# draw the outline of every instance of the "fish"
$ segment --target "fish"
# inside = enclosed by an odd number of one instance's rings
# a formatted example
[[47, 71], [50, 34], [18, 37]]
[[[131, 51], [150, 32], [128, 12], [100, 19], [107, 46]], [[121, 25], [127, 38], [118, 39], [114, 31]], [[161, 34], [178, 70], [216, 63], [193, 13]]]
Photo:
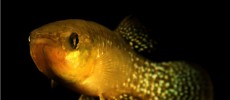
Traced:
[[124, 18], [115, 30], [112, 30], [96, 22], [82, 19], [68, 19], [51, 22], [39, 27], [31, 32], [29, 36], [30, 55], [39, 71], [52, 80], [52, 83], [57, 82], [78, 93], [83, 94], [78, 100], [84, 100], [89, 97], [93, 100], [97, 97], [101, 100], [176, 100], [213, 100], [213, 91], [211, 79], [206, 71], [197, 64], [185, 61], [154, 61], [141, 54], [154, 52], [156, 42], [147, 35], [148, 31], [135, 17], [129, 16]]

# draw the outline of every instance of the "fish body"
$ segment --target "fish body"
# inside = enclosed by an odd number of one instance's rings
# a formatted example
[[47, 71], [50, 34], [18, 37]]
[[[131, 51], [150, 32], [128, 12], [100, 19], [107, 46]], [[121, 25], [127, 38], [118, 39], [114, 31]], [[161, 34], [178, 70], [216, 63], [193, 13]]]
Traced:
[[[126, 30], [119, 27], [114, 31], [94, 22], [80, 19], [68, 19], [70, 20], [65, 20], [53, 22], [38, 28], [31, 32], [30, 37], [30, 54], [38, 69], [49, 78], [58, 82], [75, 91], [88, 96], [97, 96], [101, 99], [109, 99], [107, 100], [116, 99], [139, 99], [143, 100], [147, 99], [158, 100], [212, 100], [212, 88], [210, 79], [206, 72], [196, 65], [181, 61], [155, 62], [142, 56], [137, 52], [149, 52], [148, 48], [153, 48], [152, 40], [146, 41], [146, 36], [143, 35], [142, 41], [136, 42], [140, 39], [124, 38], [128, 34]], [[133, 45], [132, 41], [140, 45], [143, 49], [135, 48]], [[134, 32], [131, 27], [131, 33]], [[122, 22], [120, 26], [125, 24]]]

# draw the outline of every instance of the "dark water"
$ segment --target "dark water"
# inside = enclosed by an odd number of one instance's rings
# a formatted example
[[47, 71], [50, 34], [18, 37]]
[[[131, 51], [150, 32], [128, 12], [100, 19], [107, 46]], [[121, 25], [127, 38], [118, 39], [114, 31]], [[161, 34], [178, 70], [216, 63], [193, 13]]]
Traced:
[[219, 31], [218, 18], [213, 15], [219, 14], [211, 8], [207, 9], [207, 7], [203, 5], [178, 7], [172, 6], [152, 7], [148, 5], [142, 7], [131, 5], [129, 7], [123, 6], [102, 6], [105, 8], [97, 8], [100, 6], [96, 4], [92, 6], [87, 5], [81, 5], [81, 3], [51, 3], [47, 4], [44, 2], [25, 2], [25, 3], [15, 0], [14, 3], [10, 2], [5, 3], [2, 7], [3, 11], [2, 16], [2, 57], [2, 98], [6, 100], [20, 99], [27, 100], [39, 100], [43, 99], [60, 100], [74, 100], [78, 99], [79, 94], [73, 92], [61, 86], [59, 86], [53, 89], [50, 86], [50, 81], [38, 71], [29, 54], [29, 47], [28, 40], [29, 32], [42, 25], [54, 21], [73, 18], [78, 18], [90, 20], [97, 22], [110, 28], [110, 29], [114, 29], [125, 16], [132, 14], [134, 14], [142, 18], [143, 22], [152, 27], [154, 34], [151, 34], [159, 43], [155, 52], [150, 57], [155, 60], [185, 60], [200, 64], [207, 70], [213, 80], [215, 100], [223, 100], [227, 90], [225, 80], [227, 76], [225, 68], [229, 67], [223, 62], [227, 62], [222, 56], [228, 55], [225, 52], [226, 37]]

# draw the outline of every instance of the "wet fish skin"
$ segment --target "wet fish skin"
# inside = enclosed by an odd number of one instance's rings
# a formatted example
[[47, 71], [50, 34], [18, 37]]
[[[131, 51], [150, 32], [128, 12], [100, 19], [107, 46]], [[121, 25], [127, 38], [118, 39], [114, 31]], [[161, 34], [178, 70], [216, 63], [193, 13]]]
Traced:
[[186, 99], [197, 100], [212, 100], [212, 89], [211, 82], [207, 73], [197, 66], [183, 61], [155, 62], [143, 57], [133, 50], [133, 47], [126, 41], [119, 32], [110, 30], [103, 26], [94, 22], [77, 19], [71, 19], [69, 20], [64, 20], [51, 23], [43, 26], [31, 32], [30, 37], [30, 50], [31, 56], [39, 70], [48, 77], [53, 80], [57, 81], [75, 91], [90, 96], [98, 96], [102, 99], [125, 99], [123, 98], [131, 99], [133, 98], [145, 100], [145, 99], [164, 100], [175, 99], [182, 100]]

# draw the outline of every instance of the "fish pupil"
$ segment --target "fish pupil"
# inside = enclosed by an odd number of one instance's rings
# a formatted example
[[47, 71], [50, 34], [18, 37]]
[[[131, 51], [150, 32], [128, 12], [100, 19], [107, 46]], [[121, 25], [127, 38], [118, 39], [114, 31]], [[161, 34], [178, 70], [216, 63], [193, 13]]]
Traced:
[[69, 40], [72, 48], [75, 49], [77, 48], [77, 45], [79, 41], [78, 36], [78, 34], [74, 32], [70, 35], [70, 36]]

